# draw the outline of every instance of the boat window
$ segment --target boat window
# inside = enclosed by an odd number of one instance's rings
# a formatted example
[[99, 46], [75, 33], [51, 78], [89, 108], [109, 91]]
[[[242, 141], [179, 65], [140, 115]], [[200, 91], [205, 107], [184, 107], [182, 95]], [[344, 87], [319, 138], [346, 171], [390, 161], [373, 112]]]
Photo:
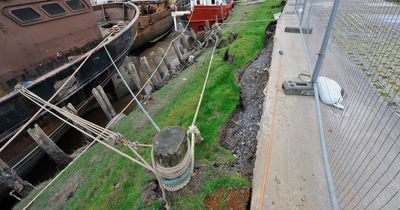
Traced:
[[215, 5], [213, 4], [215, 4], [215, 0], [211, 0], [211, 4]]
[[41, 6], [43, 10], [44, 10], [51, 16], [55, 16], [60, 15], [65, 13], [65, 10], [57, 3], [49, 3], [51, 4], [46, 4]]
[[26, 23], [33, 22], [41, 18], [41, 15], [38, 13], [33, 9], [29, 7], [24, 7], [26, 8], [22, 8], [16, 9], [11, 11], [12, 15], [13, 15], [21, 21], [21, 22]]
[[85, 9], [85, 5], [79, 0], [67, 0], [66, 3], [73, 11], [80, 11]]

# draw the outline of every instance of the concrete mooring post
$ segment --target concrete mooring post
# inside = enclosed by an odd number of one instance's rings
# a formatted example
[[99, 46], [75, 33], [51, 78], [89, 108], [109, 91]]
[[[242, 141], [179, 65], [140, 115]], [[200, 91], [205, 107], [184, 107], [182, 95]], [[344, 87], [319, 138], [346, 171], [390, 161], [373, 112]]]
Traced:
[[106, 115], [109, 120], [111, 120], [116, 114], [116, 113], [102, 87], [101, 86], [97, 86], [97, 87], [92, 89], [92, 93], [102, 109]]
[[[78, 112], [75, 108], [71, 103], [68, 103], [66, 107], [65, 105], [62, 109], [63, 109], [79, 117]], [[82, 136], [86, 143], [88, 143], [92, 141], [92, 138], [86, 135], [85, 133], [81, 132]], [[73, 122], [72, 122], [74, 125], [80, 128], [89, 134], [93, 135], [90, 131], [78, 125], [77, 123]]]
[[56, 145], [54, 141], [50, 139], [42, 129], [36, 124], [35, 123], [34, 128], [32, 128], [27, 130], [28, 133], [35, 141], [50, 157], [59, 167], [64, 168], [69, 164], [70, 160], [69, 156], [68, 156]]
[[24, 180], [10, 167], [2, 160], [0, 158], [0, 183], [2, 183], [9, 188], [13, 189], [16, 192], [22, 197], [24, 197], [28, 196], [30, 192], [34, 189], [33, 185], [28, 182]]
[[[167, 69], [163, 68], [162, 68], [161, 64], [158, 69], [159, 74], [160, 73], [163, 80], [166, 79], [168, 79], [170, 76], [170, 74]], [[153, 51], [151, 51], [150, 54], [151, 58], [155, 65], [157, 65], [156, 68], [161, 61], [161, 58]]]
[[169, 60], [168, 60], [166, 55], [164, 58], [165, 53], [164, 49], [160, 47], [161, 48], [158, 48], [161, 58], [163, 58], [163, 61], [166, 66], [168, 70], [171, 75], [175, 75], [176, 73], [176, 72]]

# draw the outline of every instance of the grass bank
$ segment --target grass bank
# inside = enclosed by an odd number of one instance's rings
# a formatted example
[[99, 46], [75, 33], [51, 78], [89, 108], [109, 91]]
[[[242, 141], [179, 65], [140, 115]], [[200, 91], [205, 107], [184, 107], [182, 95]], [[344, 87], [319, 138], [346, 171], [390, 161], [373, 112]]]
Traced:
[[[204, 139], [200, 144], [196, 145], [195, 155], [198, 172], [192, 179], [190, 186], [183, 189], [177, 193], [172, 194], [173, 200], [173, 207], [177, 209], [203, 209], [203, 199], [220, 187], [226, 190], [251, 185], [251, 181], [243, 177], [237, 172], [227, 170], [223, 167], [215, 167], [215, 165], [224, 165], [234, 162], [235, 158], [231, 153], [220, 146], [217, 140], [219, 128], [238, 104], [240, 91], [235, 82], [235, 73], [253, 58], [264, 45], [264, 30], [273, 17], [273, 14], [281, 10], [280, 4], [281, 0], [270, 0], [262, 4], [246, 6], [237, 6], [228, 22], [234, 23], [248, 21], [241, 24], [228, 24], [223, 27], [225, 36], [232, 31], [238, 34], [237, 39], [229, 45], [216, 51], [207, 88], [198, 118], [197, 125], [201, 132]], [[153, 175], [144, 171], [141, 167], [99, 145], [96, 145], [85, 154], [39, 197], [32, 206], [32, 209], [54, 208], [77, 209], [157, 209], [163, 207], [159, 201], [153, 201], [146, 205], [142, 199], [141, 192], [149, 182], [154, 179]], [[193, 117], [210, 58], [210, 49], [203, 54], [196, 65], [191, 66], [160, 90], [155, 93], [146, 107], [160, 127], [177, 125], [187, 128], [190, 124]], [[119, 123], [116, 130], [129, 139], [141, 142], [150, 143], [156, 131], [140, 111], [136, 110]], [[234, 58], [233, 64], [229, 64], [223, 60], [226, 48]], [[150, 151], [144, 149], [139, 151], [149, 161]], [[21, 208], [33, 197], [35, 192], [16, 207]], [[121, 147], [120, 149], [130, 155], [130, 151]], [[267, 20], [260, 22], [247, 22], [254, 20]], [[221, 207], [224, 205], [222, 200]]]

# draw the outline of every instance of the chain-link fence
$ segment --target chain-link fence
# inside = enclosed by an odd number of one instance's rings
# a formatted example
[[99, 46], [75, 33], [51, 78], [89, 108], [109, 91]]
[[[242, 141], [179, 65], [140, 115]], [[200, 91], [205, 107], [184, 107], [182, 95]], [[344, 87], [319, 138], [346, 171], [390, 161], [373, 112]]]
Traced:
[[[308, 57], [311, 71], [317, 69], [319, 58], [322, 62], [321, 70], [318, 76], [322, 76], [335, 80], [344, 90], [343, 109], [321, 104], [321, 110], [323, 129], [327, 147], [327, 152], [338, 205], [342, 209], [399, 209], [400, 203], [400, 109], [400, 0], [298, 0], [293, 3], [300, 24], [303, 29], [312, 28], [312, 34], [303, 33], [302, 35]], [[335, 11], [335, 1], [338, 7], [331, 34], [328, 32], [330, 15]], [[323, 44], [323, 39], [327, 31], [329, 39], [326, 52], [321, 51]]]

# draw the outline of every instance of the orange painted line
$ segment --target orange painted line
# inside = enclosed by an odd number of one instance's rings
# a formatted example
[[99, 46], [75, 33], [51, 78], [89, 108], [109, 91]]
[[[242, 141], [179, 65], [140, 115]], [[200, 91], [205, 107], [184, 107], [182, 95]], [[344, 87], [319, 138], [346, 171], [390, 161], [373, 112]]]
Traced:
[[272, 116], [271, 123], [270, 131], [268, 135], [268, 136], [267, 159], [264, 168], [264, 175], [261, 193], [259, 204], [259, 208], [257, 209], [261, 210], [263, 206], [264, 197], [268, 173], [269, 169], [269, 165], [271, 156], [271, 152], [273, 136], [273, 132], [275, 128], [275, 120], [276, 116], [277, 104], [278, 92], [280, 88], [279, 82], [281, 81], [281, 60], [279, 63], [278, 82], [275, 86], [275, 88], [273, 106]]

